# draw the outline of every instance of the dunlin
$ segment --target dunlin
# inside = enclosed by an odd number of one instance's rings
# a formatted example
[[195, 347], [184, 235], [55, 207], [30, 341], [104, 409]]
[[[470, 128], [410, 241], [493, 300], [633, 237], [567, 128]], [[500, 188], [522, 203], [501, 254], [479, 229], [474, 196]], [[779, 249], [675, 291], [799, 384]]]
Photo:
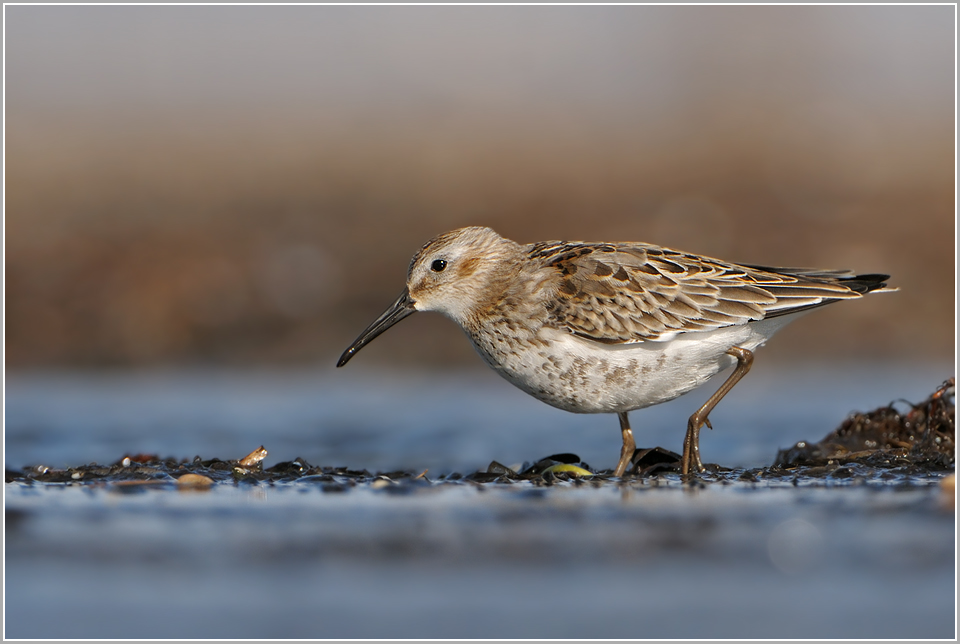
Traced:
[[886, 274], [857, 275], [850, 271], [766, 267], [736, 264], [643, 243], [552, 241], [521, 245], [485, 227], [466, 227], [433, 238], [415, 254], [408, 268], [406, 287], [396, 301], [347, 348], [336, 365], [340, 367], [385, 330], [416, 311], [437, 311], [454, 320], [464, 331], [482, 358], [498, 373], [525, 392], [552, 406], [576, 413], [617, 413], [624, 442], [614, 476], [624, 475], [636, 450], [627, 412], [668, 401], [698, 387], [725, 368], [736, 367], [719, 389], [688, 421], [681, 465], [682, 474], [703, 471], [699, 450], [699, 431], [716, 405], [751, 368], [754, 350], [798, 315], [838, 300], [859, 298], [870, 292], [886, 291]]

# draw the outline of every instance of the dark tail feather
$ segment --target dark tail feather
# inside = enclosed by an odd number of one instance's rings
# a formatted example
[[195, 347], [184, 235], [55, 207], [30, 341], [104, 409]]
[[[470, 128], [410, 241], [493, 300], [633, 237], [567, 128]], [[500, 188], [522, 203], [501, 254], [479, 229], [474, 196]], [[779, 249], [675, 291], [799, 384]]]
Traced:
[[864, 294], [885, 288], [887, 285], [885, 280], [889, 279], [890, 275], [878, 274], [867, 274], [863, 275], [859, 275], [849, 278], [842, 278], [838, 281], [852, 290], [859, 293]]
[[855, 292], [864, 294], [887, 287], [886, 281], [891, 275], [879, 274], [869, 274], [857, 275], [853, 270], [838, 270], [807, 268], [789, 268], [742, 264], [747, 267], [767, 272], [793, 276], [815, 282], [839, 283], [849, 288]]
[[[785, 301], [791, 298], [803, 300], [795, 291], [809, 290], [811, 297], [823, 297], [820, 302], [805, 304], [798, 302], [792, 306], [778, 307], [767, 311], [765, 317], [770, 318], [797, 313], [822, 306], [851, 297], [851, 292], [861, 296], [871, 292], [890, 292], [899, 290], [895, 288], [887, 288], [886, 280], [891, 276], [884, 274], [866, 274], [858, 275], [851, 271], [750, 266], [750, 268], [773, 273], [795, 277], [800, 281], [796, 286], [788, 284], [781, 288], [774, 284], [763, 286], [780, 300]], [[818, 290], [815, 284], [821, 284], [848, 289], [846, 296], [826, 288]]]

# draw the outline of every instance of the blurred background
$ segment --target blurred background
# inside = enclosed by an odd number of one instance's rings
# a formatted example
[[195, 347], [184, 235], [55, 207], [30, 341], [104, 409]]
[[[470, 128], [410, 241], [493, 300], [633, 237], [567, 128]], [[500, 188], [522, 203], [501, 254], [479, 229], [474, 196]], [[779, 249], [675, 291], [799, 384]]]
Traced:
[[[640, 240], [740, 262], [887, 272], [901, 292], [829, 308], [784, 331], [765, 351], [768, 360], [828, 357], [951, 361], [955, 349], [954, 8], [950, 6], [673, 7], [6, 6], [5, 362], [8, 368], [186, 365], [328, 365], [401, 290], [409, 257], [430, 237], [455, 227], [480, 224], [523, 243], [548, 239]], [[456, 362], [483, 367], [454, 325], [436, 316], [418, 316], [385, 335], [363, 359], [409, 366]]]
[[[485, 224], [514, 240], [639, 240], [746, 263], [888, 272], [901, 291], [828, 307], [785, 329], [764, 349], [749, 377], [710, 416], [718, 431], [702, 433], [703, 460], [734, 467], [770, 465], [778, 449], [826, 435], [851, 411], [926, 397], [953, 371], [955, 318], [955, 6], [5, 6], [5, 466], [10, 469], [118, 462], [126, 454], [235, 459], [264, 444], [268, 466], [299, 458], [316, 465], [448, 475], [573, 451], [597, 469], [613, 467], [622, 441], [613, 416], [576, 415], [550, 408], [490, 373], [454, 324], [436, 315], [415, 316], [384, 335], [341, 371], [333, 368], [339, 353], [401, 292], [409, 259], [428, 238], [462, 225]], [[442, 494], [399, 496], [369, 486], [334, 495], [319, 485], [219, 485], [205, 495], [119, 486], [5, 484], [6, 636], [36, 638], [465, 637], [948, 638], [956, 605], [954, 516], [935, 509], [936, 478], [893, 482], [887, 495], [857, 479], [826, 481], [827, 489], [742, 485], [676, 489], [495, 489], [483, 494], [451, 483]], [[639, 445], [679, 450], [687, 418], [718, 383], [632, 416]], [[823, 538], [803, 576], [790, 577], [775, 568], [773, 535], [798, 521]], [[855, 620], [879, 606], [896, 607], [897, 620]], [[723, 593], [689, 592], [691, 579]], [[576, 592], [598, 579], [606, 593]]]

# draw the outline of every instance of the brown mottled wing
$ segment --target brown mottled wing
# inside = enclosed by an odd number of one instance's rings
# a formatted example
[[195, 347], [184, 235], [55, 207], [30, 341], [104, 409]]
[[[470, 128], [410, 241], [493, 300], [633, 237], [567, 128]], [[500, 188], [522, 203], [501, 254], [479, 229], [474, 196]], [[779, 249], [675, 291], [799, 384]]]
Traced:
[[544, 270], [556, 272], [558, 281], [557, 297], [547, 305], [553, 323], [578, 335], [606, 343], [623, 343], [666, 340], [682, 332], [706, 331], [800, 311], [841, 299], [855, 298], [884, 286], [885, 275], [856, 275], [848, 271], [830, 271], [814, 269], [783, 269], [755, 266], [743, 266], [641, 243], [545, 242], [529, 246], [529, 257], [542, 263]]

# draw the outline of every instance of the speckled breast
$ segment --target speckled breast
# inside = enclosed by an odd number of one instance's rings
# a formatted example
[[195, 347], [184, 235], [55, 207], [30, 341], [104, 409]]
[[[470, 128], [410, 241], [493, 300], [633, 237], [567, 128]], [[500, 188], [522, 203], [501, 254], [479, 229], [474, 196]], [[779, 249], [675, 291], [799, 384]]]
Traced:
[[555, 407], [577, 413], [610, 413], [634, 410], [671, 400], [694, 389], [737, 361], [725, 352], [734, 345], [751, 350], [759, 346], [787, 321], [778, 319], [724, 328], [715, 331], [683, 334], [668, 342], [644, 342], [614, 345], [599, 343], [554, 328], [524, 329], [525, 333], [510, 333], [504, 329], [490, 329], [486, 333], [468, 334], [476, 349], [489, 365], [514, 385], [540, 400]]

